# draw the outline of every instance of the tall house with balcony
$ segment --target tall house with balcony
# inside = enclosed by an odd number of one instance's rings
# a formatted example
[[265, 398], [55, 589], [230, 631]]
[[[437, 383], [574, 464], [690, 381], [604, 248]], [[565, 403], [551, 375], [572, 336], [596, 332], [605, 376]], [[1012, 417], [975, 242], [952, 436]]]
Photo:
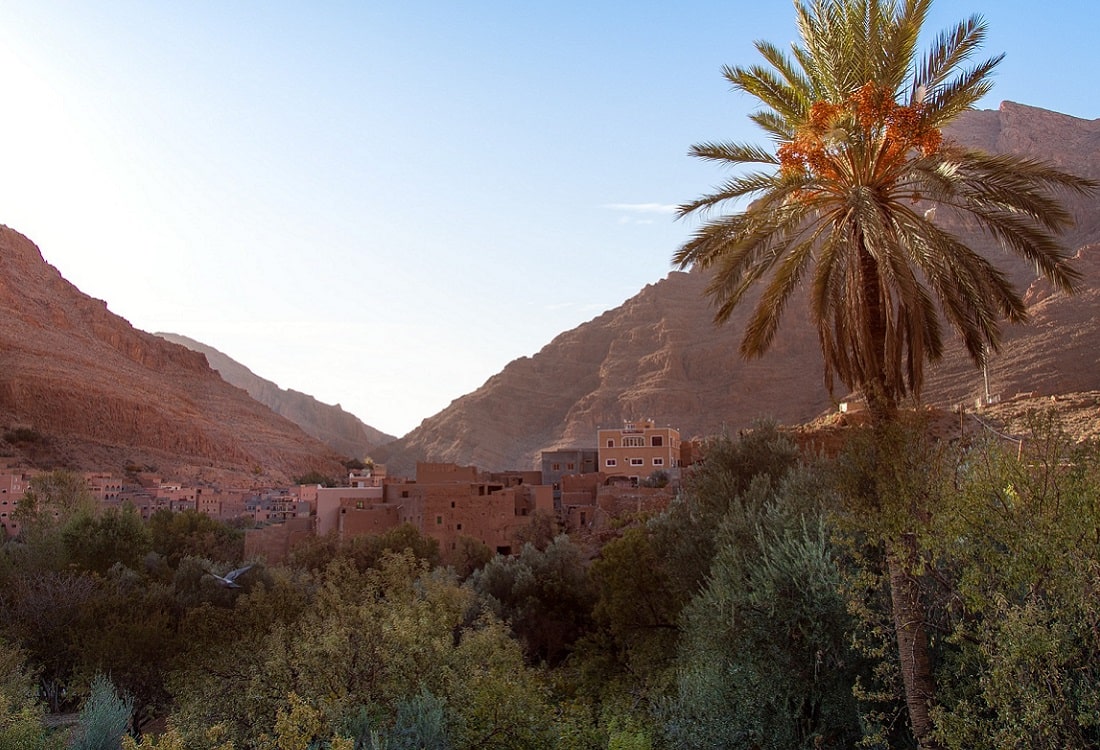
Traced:
[[657, 427], [651, 419], [635, 422], [627, 422], [620, 428], [598, 430], [597, 443], [599, 454], [599, 470], [608, 475], [622, 475], [634, 478], [646, 478], [656, 471], [676, 469], [681, 465], [681, 441], [679, 431], [670, 427]]

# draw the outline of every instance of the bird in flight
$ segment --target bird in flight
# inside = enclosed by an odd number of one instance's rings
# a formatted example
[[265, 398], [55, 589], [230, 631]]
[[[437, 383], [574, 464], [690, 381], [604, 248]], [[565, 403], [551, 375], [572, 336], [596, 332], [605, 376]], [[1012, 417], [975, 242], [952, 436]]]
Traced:
[[224, 576], [218, 575], [208, 570], [207, 573], [211, 576], [216, 579], [219, 585], [226, 588], [238, 588], [242, 587], [235, 581], [254, 566], [250, 564], [243, 567], [231, 571]]

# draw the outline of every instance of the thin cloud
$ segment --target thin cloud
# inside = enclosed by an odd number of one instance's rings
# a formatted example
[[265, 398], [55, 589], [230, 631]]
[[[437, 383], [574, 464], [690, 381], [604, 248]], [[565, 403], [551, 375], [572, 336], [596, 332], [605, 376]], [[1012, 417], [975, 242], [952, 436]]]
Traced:
[[607, 209], [637, 213], [674, 214], [678, 207], [673, 204], [647, 203], [615, 203], [602, 206]]

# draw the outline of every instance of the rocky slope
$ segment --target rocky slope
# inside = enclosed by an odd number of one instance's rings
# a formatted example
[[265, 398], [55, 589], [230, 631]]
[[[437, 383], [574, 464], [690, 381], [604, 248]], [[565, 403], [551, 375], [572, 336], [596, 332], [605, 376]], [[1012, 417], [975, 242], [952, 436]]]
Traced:
[[127, 467], [150, 468], [177, 479], [236, 479], [284, 481], [314, 469], [330, 476], [343, 472], [336, 453], [221, 378], [200, 354], [138, 330], [106, 308], [106, 303], [84, 295], [44, 261], [38, 247], [16, 231], [0, 225], [0, 429], [0, 456], [27, 460], [43, 468], [59, 467], [120, 472]]
[[[793, 303], [772, 349], [762, 360], [743, 361], [736, 351], [750, 307], [744, 305], [724, 328], [711, 324], [712, 310], [701, 296], [706, 280], [700, 273], [674, 272], [615, 309], [555, 338], [533, 357], [516, 360], [474, 392], [459, 399], [406, 436], [375, 453], [395, 473], [410, 472], [416, 460], [452, 461], [491, 469], [536, 467], [540, 450], [556, 447], [592, 447], [597, 428], [645, 417], [678, 427], [686, 438], [742, 428], [761, 416], [792, 424], [811, 419], [833, 405], [823, 386], [818, 343], [803, 308]], [[1072, 198], [1066, 201], [1078, 223], [1065, 237], [1067, 247], [1081, 251], [1080, 263], [1087, 276], [1080, 295], [1069, 299], [1034, 281], [1034, 270], [948, 216], [937, 218], [991, 256], [1027, 294], [1034, 320], [1030, 326], [1008, 328], [1003, 352], [994, 358], [989, 370], [990, 392], [1007, 396], [1020, 392], [1059, 393], [1100, 389], [1097, 291], [1100, 287], [1096, 248], [1081, 248], [1100, 240], [1100, 209], [1096, 199]], [[947, 134], [962, 144], [1048, 160], [1078, 174], [1100, 179], [1100, 121], [1088, 121], [1005, 101], [997, 111], [968, 112]], [[956, 346], [931, 373], [923, 395], [926, 403], [948, 405], [975, 400], [985, 392], [982, 375]]]
[[178, 334], [158, 332], [157, 336], [203, 354], [210, 366], [231, 384], [248, 392], [252, 397], [278, 414], [297, 424], [305, 432], [321, 441], [342, 455], [361, 459], [371, 454], [376, 447], [397, 439], [367, 425], [355, 416], [345, 411], [338, 405], [324, 404], [311, 396], [297, 391], [280, 388], [277, 384], [261, 377], [215, 348]]

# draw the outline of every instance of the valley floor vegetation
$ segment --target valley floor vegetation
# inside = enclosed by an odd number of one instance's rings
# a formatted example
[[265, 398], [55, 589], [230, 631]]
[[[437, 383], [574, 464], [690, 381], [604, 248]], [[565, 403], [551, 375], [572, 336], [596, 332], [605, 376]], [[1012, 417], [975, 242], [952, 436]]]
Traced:
[[[95, 512], [77, 476], [59, 472], [39, 476], [20, 507], [24, 532], [0, 548], [0, 749], [117, 748], [150, 750], [565, 749], [914, 747], [898, 661], [887, 552], [906, 534], [919, 552], [904, 568], [929, 634], [936, 688], [931, 741], [941, 748], [1099, 747], [1100, 737], [1100, 453], [1069, 438], [1051, 415], [1034, 415], [1015, 432], [1027, 435], [1021, 445], [985, 431], [964, 440], [932, 441], [918, 422], [851, 435], [836, 456], [806, 456], [774, 425], [711, 441], [678, 497], [664, 512], [625, 519], [601, 543], [552, 534], [547, 523], [535, 524], [519, 555], [491, 557], [471, 543], [466, 565], [441, 567], [434, 543], [406, 527], [381, 538], [317, 539], [278, 567], [257, 561], [230, 589], [211, 576], [240, 566], [242, 531], [193, 513], [157, 514], [146, 524], [130, 509]], [[67, 728], [49, 728], [65, 713], [77, 715]]]

